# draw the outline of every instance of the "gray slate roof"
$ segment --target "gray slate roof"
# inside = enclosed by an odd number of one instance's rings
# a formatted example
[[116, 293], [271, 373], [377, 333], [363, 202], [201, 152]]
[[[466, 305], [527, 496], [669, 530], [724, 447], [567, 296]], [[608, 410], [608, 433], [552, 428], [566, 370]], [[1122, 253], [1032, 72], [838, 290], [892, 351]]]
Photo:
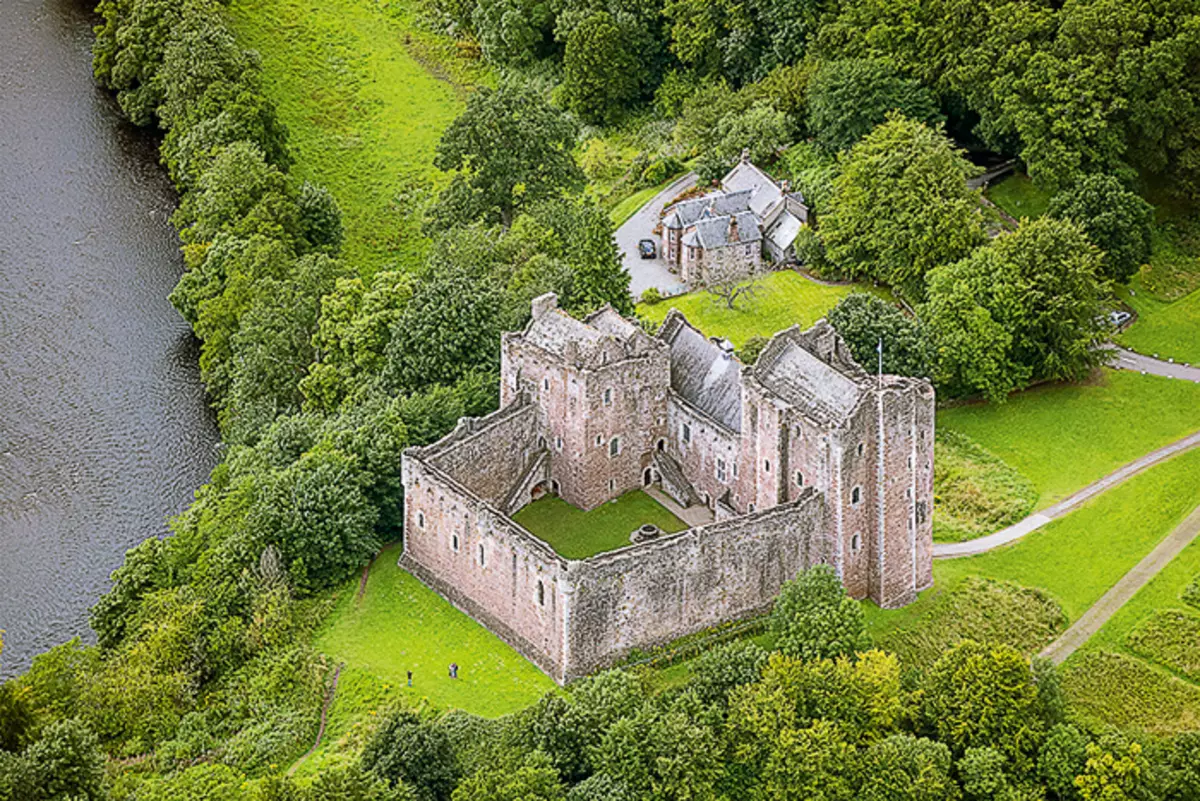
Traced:
[[738, 233], [738, 242], [731, 242], [729, 236], [730, 216], [700, 218], [695, 222], [695, 230], [699, 244], [707, 249], [718, 248], [726, 246], [760, 241], [762, 237], [755, 216], [748, 210], [732, 216], [737, 221]]
[[688, 402], [731, 431], [741, 432], [741, 363], [692, 326], [680, 312], [672, 308], [657, 336], [670, 346], [671, 388]]
[[680, 202], [670, 207], [664, 216], [663, 225], [667, 228], [686, 228], [701, 218], [706, 209], [712, 208], [712, 216], [725, 216], [749, 210], [751, 190], [728, 193], [719, 191], [702, 197]]
[[847, 365], [844, 370], [837, 362], [837, 355], [831, 355], [831, 361], [824, 360], [804, 346], [803, 339], [827, 324], [820, 320], [817, 325], [806, 334], [801, 334], [796, 327], [776, 334], [762, 353], [754, 368], [754, 377], [767, 389], [789, 403], [805, 410], [816, 419], [831, 422], [844, 419], [852, 413], [868, 389], [869, 380], [864, 381], [865, 374], [855, 365]]

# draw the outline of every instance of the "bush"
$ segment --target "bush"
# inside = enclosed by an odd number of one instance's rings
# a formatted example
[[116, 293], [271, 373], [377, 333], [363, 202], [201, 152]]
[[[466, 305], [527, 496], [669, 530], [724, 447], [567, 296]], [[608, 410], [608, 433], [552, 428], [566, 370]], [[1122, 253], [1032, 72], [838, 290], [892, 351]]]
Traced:
[[750, 366], [754, 365], [770, 340], [766, 337], [759, 335], [753, 335], [747, 339], [743, 345], [737, 352], [738, 357], [745, 365]]
[[958, 542], [989, 534], [1022, 519], [1032, 511], [1039, 495], [1032, 482], [1001, 459], [961, 433], [940, 427], [936, 432], [934, 470], [934, 538], [939, 541]]
[[1127, 637], [1127, 646], [1134, 652], [1169, 668], [1194, 680], [1200, 680], [1200, 618], [1180, 610], [1157, 610], [1153, 615], [1140, 623]]
[[655, 287], [650, 287], [643, 291], [640, 299], [642, 303], [649, 305], [654, 305], [660, 302], [664, 299], [659, 290]]
[[1198, 576], [1181, 592], [1181, 597], [1184, 602], [1199, 609], [1200, 607], [1200, 576]]
[[424, 721], [411, 711], [400, 711], [388, 716], [365, 747], [362, 756], [363, 766], [393, 784], [402, 782], [415, 790], [422, 801], [447, 801], [460, 776], [460, 769], [446, 732], [431, 722]]
[[693, 662], [691, 687], [702, 703], [725, 706], [729, 692], [734, 688], [758, 681], [767, 663], [768, 652], [752, 641], [740, 640], [727, 643], [707, 651]]
[[842, 582], [829, 565], [819, 565], [800, 573], [796, 579], [783, 585], [771, 616], [771, 628], [778, 650], [789, 656], [807, 659], [829, 658], [852, 654], [870, 648], [870, 639], [867, 635], [861, 606], [847, 596]]

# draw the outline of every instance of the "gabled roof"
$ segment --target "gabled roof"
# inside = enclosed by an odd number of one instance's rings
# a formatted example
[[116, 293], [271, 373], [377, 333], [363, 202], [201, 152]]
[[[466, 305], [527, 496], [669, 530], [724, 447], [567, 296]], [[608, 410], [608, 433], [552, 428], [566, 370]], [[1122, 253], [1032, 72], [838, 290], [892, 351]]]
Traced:
[[726, 192], [733, 193], [750, 192], [749, 207], [760, 219], [764, 218], [772, 207], [782, 199], [783, 193], [778, 184], [767, 174], [744, 158], [722, 179], [722, 187]]
[[[733, 245], [760, 241], [762, 237], [755, 217], [751, 212], [745, 211], [732, 216], [711, 217], [698, 219], [695, 224], [695, 231], [699, 245], [707, 249], [717, 248]], [[738, 238], [736, 242], [730, 240], [729, 236], [731, 219], [736, 219], [738, 230]]]
[[680, 202], [668, 208], [663, 219], [663, 225], [668, 228], [686, 228], [704, 216], [705, 210], [711, 210], [709, 216], [724, 216], [749, 210], [750, 192], [727, 192], [717, 191], [701, 197]]
[[727, 429], [736, 432], [741, 431], [741, 378], [742, 364], [729, 352], [691, 325], [679, 310], [671, 309], [658, 333], [658, 338], [670, 347], [671, 387], [678, 395]]
[[805, 411], [808, 415], [821, 422], [837, 422], [850, 415], [870, 388], [871, 378], [849, 357], [849, 350], [840, 336], [826, 321], [821, 320], [805, 333], [795, 326], [776, 334], [761, 354], [753, 370], [753, 376], [762, 386], [783, 400]]
[[787, 211], [783, 211], [776, 219], [766, 234], [766, 238], [782, 250], [787, 250], [793, 243], [803, 224], [796, 216]]

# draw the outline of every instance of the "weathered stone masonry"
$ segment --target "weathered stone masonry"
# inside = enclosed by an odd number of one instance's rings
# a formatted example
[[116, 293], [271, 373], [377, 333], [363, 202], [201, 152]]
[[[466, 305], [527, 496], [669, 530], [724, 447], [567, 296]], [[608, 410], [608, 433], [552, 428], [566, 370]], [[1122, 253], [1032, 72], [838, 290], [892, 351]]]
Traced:
[[[581, 322], [559, 310], [552, 295], [537, 299], [527, 330], [502, 338], [501, 410], [482, 419], [466, 419], [440, 442], [404, 453], [405, 547], [402, 564], [562, 683], [610, 663], [633, 648], [650, 646], [769, 608], [783, 581], [816, 562], [833, 565], [854, 597], [869, 597], [885, 607], [905, 604], [932, 581], [932, 526], [933, 390], [922, 380], [865, 374], [834, 330], [822, 322], [806, 333], [792, 328], [775, 336], [753, 368], [741, 365], [727, 343], [709, 340], [673, 310], [655, 337], [607, 308]], [[580, 560], [566, 560], [509, 517], [532, 499], [551, 491], [584, 510], [651, 482], [685, 505], [703, 503], [716, 515], [714, 523]]]

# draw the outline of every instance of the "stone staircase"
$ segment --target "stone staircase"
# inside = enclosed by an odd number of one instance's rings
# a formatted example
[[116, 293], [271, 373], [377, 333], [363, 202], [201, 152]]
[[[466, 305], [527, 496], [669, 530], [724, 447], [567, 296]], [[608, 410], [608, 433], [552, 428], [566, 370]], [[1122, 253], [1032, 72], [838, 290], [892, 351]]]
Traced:
[[678, 462], [662, 451], [654, 451], [652, 459], [652, 464], [661, 477], [663, 491], [670, 497], [685, 508], [703, 503], [701, 499], [691, 484], [686, 478]]
[[529, 493], [535, 485], [549, 478], [549, 450], [544, 448], [535, 452], [531, 455], [522, 471], [505, 496], [501, 507], [506, 514], [512, 515], [527, 502]]

